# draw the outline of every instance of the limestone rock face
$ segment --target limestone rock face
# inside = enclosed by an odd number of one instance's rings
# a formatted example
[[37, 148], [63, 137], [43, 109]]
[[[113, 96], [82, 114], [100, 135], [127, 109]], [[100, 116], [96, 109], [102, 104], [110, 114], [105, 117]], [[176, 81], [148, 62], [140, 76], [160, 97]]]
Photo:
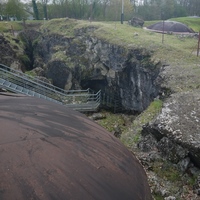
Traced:
[[[19, 60], [19, 58], [18, 60], [15, 52], [11, 46], [9, 41], [5, 39], [5, 37], [4, 36], [0, 34], [0, 63], [1, 63], [5, 65], [9, 66], [13, 68], [18, 69], [20, 65]], [[17, 49], [17, 46], [16, 47]]]
[[[123, 110], [142, 112], [158, 94], [160, 89], [159, 74], [162, 66], [159, 62], [155, 63], [151, 60], [151, 54], [143, 48], [125, 47], [109, 43], [101, 39], [94, 37], [92, 33], [96, 29], [88, 28], [77, 29], [74, 34], [74, 37], [69, 38], [56, 34], [49, 34], [40, 38], [40, 41], [35, 51], [37, 60], [42, 60], [45, 65], [47, 78], [51, 78], [55, 85], [66, 89], [85, 89], [90, 88], [96, 91], [102, 90], [102, 93], [113, 100], [117, 99]], [[54, 81], [62, 78], [62, 84]], [[64, 71], [69, 71], [67, 73], [61, 73]]]
[[161, 67], [160, 63], [153, 63], [150, 59], [150, 53], [145, 51], [144, 49], [136, 49], [126, 50], [125, 48], [115, 45], [110, 44], [100, 40], [93, 38], [89, 38], [91, 39], [86, 40], [86, 52], [84, 56], [88, 59], [92, 66], [93, 64], [95, 69], [88, 79], [93, 80], [94, 84], [96, 79], [104, 80], [105, 86], [98, 88], [107, 93], [111, 93], [112, 96], [116, 95], [121, 101], [121, 103], [125, 110], [143, 111], [149, 104], [159, 93], [159, 74]]
[[156, 120], [144, 127], [143, 134], [147, 135], [152, 134], [157, 140], [160, 145], [160, 151], [167, 155], [168, 158], [172, 158], [171, 161], [177, 162], [184, 158], [188, 157], [200, 168], [200, 95], [198, 91], [194, 92], [177, 93], [172, 95], [164, 104], [162, 111]]
[[66, 64], [61, 61], [52, 61], [54, 62], [49, 62], [47, 66], [46, 73], [46, 77], [51, 80], [52, 80], [53, 85], [58, 86], [56, 87], [62, 88], [68, 90], [71, 88], [72, 80], [72, 76], [71, 72], [66, 65]]

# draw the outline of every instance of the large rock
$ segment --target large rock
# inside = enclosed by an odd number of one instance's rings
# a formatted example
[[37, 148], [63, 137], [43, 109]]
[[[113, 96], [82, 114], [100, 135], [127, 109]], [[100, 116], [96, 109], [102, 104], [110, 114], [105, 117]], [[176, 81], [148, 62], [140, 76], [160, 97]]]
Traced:
[[140, 26], [138, 27], [143, 27], [144, 21], [143, 19], [135, 17], [133, 17], [130, 21], [129, 19], [129, 24], [133, 26], [137, 27]]
[[171, 97], [167, 99], [163, 106], [163, 108], [156, 120], [144, 127], [143, 132], [144, 135], [152, 134], [157, 140], [160, 144], [160, 150], [166, 155], [176, 162], [176, 163], [185, 157], [189, 157], [196, 165], [200, 167], [200, 106], [200, 95], [199, 91], [195, 91], [191, 92], [187, 92], [172, 94]]
[[66, 90], [67, 90], [71, 89], [72, 83], [72, 75], [71, 70], [67, 67], [65, 63], [61, 61], [52, 61], [54, 62], [49, 62], [46, 69], [46, 77], [52, 81], [53, 85], [58, 86], [56, 87], [62, 88]]
[[136, 157], [123, 146], [118, 139], [117, 139], [104, 129], [82, 114], [54, 103], [39, 99], [22, 95], [0, 94], [0, 108], [1, 112], [0, 121], [1, 130], [0, 139], [0, 199], [5, 200], [18, 199], [22, 200], [33, 199], [51, 200], [55, 199], [64, 200], [68, 199], [79, 200], [100, 200], [104, 199], [109, 200], [120, 200], [124, 199], [128, 200], [135, 199], [150, 200], [152, 199], [145, 172]]

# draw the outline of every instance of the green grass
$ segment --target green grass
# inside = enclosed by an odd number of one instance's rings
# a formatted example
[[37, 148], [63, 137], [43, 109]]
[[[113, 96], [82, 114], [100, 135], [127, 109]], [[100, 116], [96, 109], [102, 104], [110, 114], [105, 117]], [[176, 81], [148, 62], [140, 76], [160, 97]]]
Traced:
[[162, 43], [162, 34], [151, 32], [143, 29], [130, 26], [127, 24], [122, 24], [114, 22], [93, 22], [91, 23], [87, 21], [81, 20], [58, 19], [54, 19], [49, 21], [43, 26], [51, 32], [63, 35], [69, 37], [74, 37], [74, 31], [81, 30], [85, 29], [86, 34], [87, 33], [86, 29], [91, 31], [93, 29], [92, 33], [90, 32], [91, 35], [111, 44], [116, 45], [122, 46], [124, 49], [124, 54], [126, 54], [129, 49], [137, 48], [138, 49], [145, 49], [150, 52], [154, 52], [153, 60], [161, 60], [175, 63], [182, 61], [183, 64], [192, 62], [195, 63], [199, 63], [199, 60], [193, 52], [197, 46], [197, 39], [191, 38], [180, 38], [175, 35], [164, 35], [164, 43]]
[[0, 24], [0, 30], [1, 34], [3, 32], [11, 32], [12, 28], [14, 31], [19, 31], [23, 29], [22, 23], [21, 25], [19, 22], [11, 21], [13, 22], [8, 21], [10, 22], [5, 21], [1, 21]]
[[153, 171], [157, 173], [156, 174], [162, 178], [167, 180], [173, 182], [181, 181], [181, 174], [179, 170], [170, 163], [169, 164], [166, 160], [166, 162], [154, 162], [152, 168], [153, 166]]
[[[4, 33], [11, 32], [12, 28], [15, 31], [22, 31], [24, 29], [23, 22], [21, 21], [0, 21], [0, 33]], [[39, 25], [43, 24], [43, 21], [41, 20], [27, 20], [26, 23], [27, 26], [35, 25]]]
[[148, 108], [139, 115], [136, 118], [133, 122], [133, 123], [129, 131], [124, 132], [121, 137], [121, 140], [125, 145], [126, 146], [130, 148], [136, 144], [140, 138], [140, 134], [142, 130], [142, 126], [151, 121], [159, 114], [162, 108], [162, 101], [160, 100], [155, 100], [150, 104]]
[[104, 119], [98, 120], [98, 122], [102, 127], [106, 128], [109, 132], [113, 132], [114, 131], [116, 126], [119, 126], [122, 131], [125, 131], [126, 127], [124, 125], [124, 119], [121, 114], [114, 114], [104, 111], [103, 113], [105, 114], [106, 118]]
[[154, 195], [154, 199], [157, 200], [164, 200], [164, 196], [163, 198], [161, 194], [152, 194]]
[[29, 75], [27, 76], [32, 76], [33, 77], [37, 76], [36, 72], [34, 71], [26, 71], [25, 74]]
[[159, 59], [164, 61], [173, 62], [177, 62], [183, 61], [183, 63], [188, 63], [192, 62], [199, 63], [199, 59], [191, 53], [193, 52], [197, 46], [197, 39], [191, 38], [180, 38], [175, 35], [164, 35], [164, 43], [162, 43], [162, 34], [145, 31], [143, 29], [139, 28], [132, 27], [126, 24], [123, 25], [119, 24], [116, 25], [116, 29], [113, 23], [108, 24], [96, 23], [94, 22], [95, 25], [99, 24], [101, 26], [94, 33], [95, 36], [103, 40], [116, 45], [116, 44], [125, 47], [125, 49], [138, 48], [142, 49], [144, 48], [151, 52], [154, 52], [154, 56], [153, 59]]
[[[55, 19], [47, 21], [26, 21], [27, 24], [42, 24], [42, 28], [46, 31], [52, 33], [59, 34], [63, 35], [67, 37], [74, 37], [74, 31], [82, 29], [87, 29], [86, 34], [88, 30], [93, 30], [92, 35], [112, 44], [117, 45], [124, 47], [124, 54], [128, 53], [128, 49], [137, 48], [143, 49], [144, 48], [151, 52], [154, 52], [153, 60], [159, 60], [182, 64], [183, 63], [185, 64], [193, 62], [194, 63], [199, 63], [199, 60], [193, 52], [194, 52], [197, 46], [197, 40], [193, 38], [180, 38], [174, 35], [164, 35], [164, 43], [162, 43], [162, 34], [152, 32], [143, 30], [143, 29], [130, 26], [126, 23], [122, 25], [118, 22], [94, 22], [90, 23], [89, 21], [69, 19]], [[11, 25], [15, 31], [19, 31], [23, 29], [22, 22], [6, 22], [2, 21], [4, 22], [0, 22], [0, 32], [10, 32]], [[199, 19], [193, 18], [177, 18], [172, 20], [179, 21], [185, 23], [195, 30], [199, 30], [200, 26]], [[151, 22], [145, 22], [145, 26], [157, 22], [152, 20]]]
[[81, 23], [81, 21], [79, 22], [77, 20], [73, 19], [52, 19], [54, 20], [44, 21], [43, 20], [43, 24], [41, 28], [45, 29], [43, 30], [48, 30], [48, 32], [52, 32], [51, 33], [63, 35], [67, 37], [73, 37], [74, 35], [74, 28], [78, 23]]

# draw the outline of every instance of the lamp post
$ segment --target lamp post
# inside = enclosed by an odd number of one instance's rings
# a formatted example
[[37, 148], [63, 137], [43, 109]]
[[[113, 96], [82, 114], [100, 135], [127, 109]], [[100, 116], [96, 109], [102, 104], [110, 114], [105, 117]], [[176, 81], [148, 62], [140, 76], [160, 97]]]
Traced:
[[162, 33], [162, 45], [164, 43], [164, 39], [165, 29], [165, 21], [163, 19], [163, 25], [162, 30], [163, 28]]
[[122, 0], [122, 6], [121, 19], [121, 24], [123, 24], [124, 18], [124, 0]]

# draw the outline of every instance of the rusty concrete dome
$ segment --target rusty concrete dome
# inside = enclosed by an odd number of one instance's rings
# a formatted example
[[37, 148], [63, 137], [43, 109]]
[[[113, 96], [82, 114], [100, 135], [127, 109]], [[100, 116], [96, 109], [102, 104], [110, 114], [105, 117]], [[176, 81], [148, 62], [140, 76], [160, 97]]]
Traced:
[[0, 200], [28, 200], [32, 199], [49, 200], [129, 200], [150, 200], [152, 199], [146, 175], [142, 167], [134, 155], [123, 146], [120, 141], [100, 126], [80, 113], [56, 104], [43, 100], [31, 97], [19, 95], [0, 93], [0, 124], [1, 128], [0, 135]]
[[193, 33], [195, 32], [184, 24], [179, 22], [174, 21], [170, 21], [166, 20], [168, 21], [164, 21], [164, 25], [163, 26], [163, 21], [161, 21], [147, 27], [147, 29], [153, 30], [155, 31], [162, 32], [164, 27], [164, 32], [168, 32], [183, 33]]

